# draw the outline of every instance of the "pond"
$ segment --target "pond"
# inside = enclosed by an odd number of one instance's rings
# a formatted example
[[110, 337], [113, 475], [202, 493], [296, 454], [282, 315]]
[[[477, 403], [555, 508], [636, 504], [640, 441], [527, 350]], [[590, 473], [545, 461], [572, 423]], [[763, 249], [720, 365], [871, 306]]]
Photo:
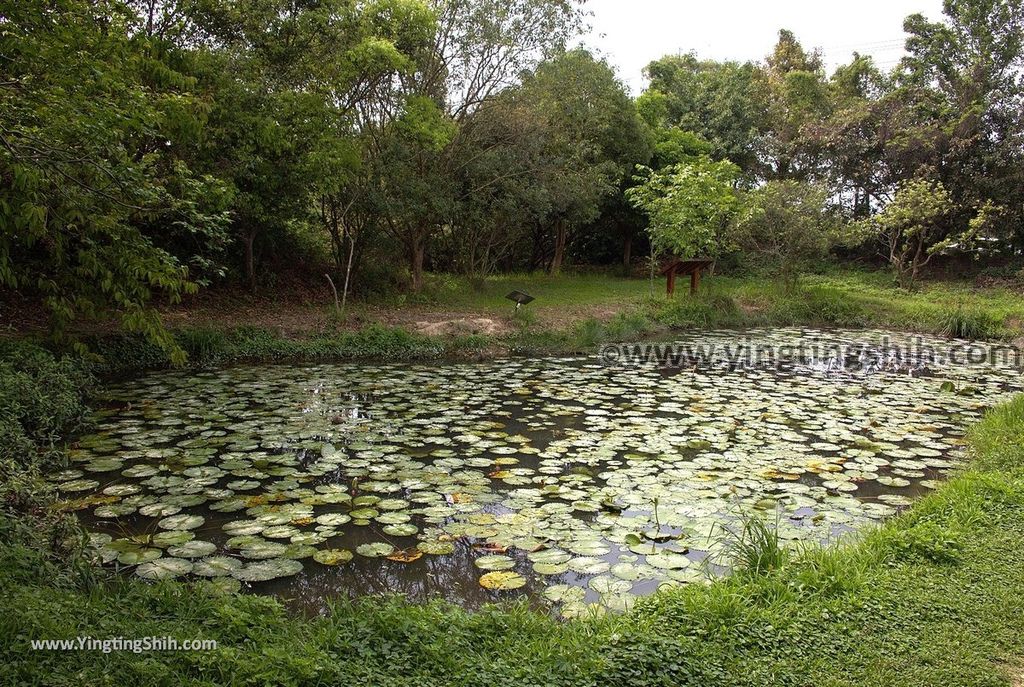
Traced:
[[[436, 364], [338, 364], [242, 366], [210, 372], [163, 372], [108, 387], [94, 417], [95, 432], [76, 443], [70, 468], [52, 476], [68, 509], [80, 513], [104, 562], [146, 579], [198, 579], [218, 589], [276, 594], [295, 609], [320, 614], [334, 597], [397, 593], [416, 601], [440, 597], [468, 607], [524, 596], [567, 617], [625, 609], [661, 585], [700, 583], [727, 571], [730, 534], [742, 517], [761, 513], [786, 541], [826, 543], [892, 515], [931, 488], [962, 459], [963, 433], [986, 409], [1022, 390], [1020, 372], [1011, 360], [969, 364], [924, 360], [916, 350], [896, 357], [880, 344], [945, 346], [949, 343], [874, 332], [766, 331], [696, 333], [678, 345], [703, 347], [670, 361], [640, 360], [605, 351], [599, 356]], [[837, 356], [812, 353], [780, 366], [721, 355], [737, 339], [773, 349], [800, 344], [871, 344], [857, 354], [846, 348]]]

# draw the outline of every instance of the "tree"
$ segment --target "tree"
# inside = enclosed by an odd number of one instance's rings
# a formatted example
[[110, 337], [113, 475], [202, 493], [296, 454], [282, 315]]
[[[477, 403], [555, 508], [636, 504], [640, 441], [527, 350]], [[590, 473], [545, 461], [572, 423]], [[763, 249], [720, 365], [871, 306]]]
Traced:
[[553, 229], [553, 250], [549, 268], [552, 274], [559, 273], [575, 232], [599, 216], [603, 201], [620, 191], [622, 184], [636, 164], [646, 162], [650, 156], [647, 134], [632, 102], [611, 68], [602, 60], [596, 60], [587, 50], [575, 49], [544, 62], [532, 73], [525, 75], [517, 98], [536, 114], [544, 129], [543, 165], [536, 177], [545, 189], [550, 205], [546, 221]]
[[740, 169], [729, 161], [716, 162], [705, 156], [692, 162], [672, 166], [656, 172], [647, 168], [642, 169], [640, 176], [641, 183], [627, 191], [628, 200], [648, 215], [652, 252], [668, 252], [683, 258], [716, 258], [731, 244], [727, 232], [729, 221], [738, 206], [735, 185]]
[[[488, 106], [498, 94], [516, 85], [521, 75], [563, 48], [566, 42], [580, 30], [582, 17], [579, 5], [571, 0], [431, 0], [437, 22], [433, 46], [416, 71], [399, 79], [395, 93], [396, 110], [404, 112], [404, 123], [381, 128], [382, 168], [386, 173], [382, 184], [385, 227], [406, 253], [413, 291], [421, 290], [428, 249], [442, 228], [449, 225], [458, 212], [457, 183], [482, 149], [478, 136], [485, 132], [470, 121], [477, 111]], [[496, 183], [510, 172], [491, 168], [499, 175], [490, 181]], [[413, 119], [420, 123], [410, 128]]]
[[782, 280], [787, 290], [792, 290], [796, 285], [801, 272], [814, 263], [825, 258], [837, 237], [835, 216], [827, 209], [828, 192], [824, 187], [793, 181], [771, 181], [756, 189], [746, 193], [742, 199], [742, 206], [736, 217], [732, 231], [732, 239], [746, 255], [755, 256], [759, 262], [769, 265]]
[[191, 90], [195, 82], [157, 59], [158, 49], [144, 37], [132, 38], [135, 18], [126, 6], [113, 0], [48, 2], [29, 0], [5, 7], [0, 84], [0, 230], [0, 285], [38, 293], [49, 312], [55, 337], [65, 339], [68, 325], [77, 318], [117, 311], [126, 330], [142, 333], [180, 360], [184, 357], [151, 304], [158, 296], [173, 302], [198, 287], [186, 264], [158, 241], [185, 236], [203, 254], [210, 255], [222, 236], [226, 219], [221, 206], [225, 189], [212, 178], [195, 173], [177, 153], [200, 128], [202, 106]]
[[[310, 221], [313, 207], [347, 207], [339, 197], [311, 202], [311, 195], [339, 193], [340, 184], [352, 177], [362, 161], [356, 109], [391, 89], [399, 73], [410, 74], [417, 70], [412, 55], [433, 36], [432, 15], [422, 3], [411, 0], [376, 0], [358, 4], [343, 0], [308, 2], [243, 0], [239, 2], [202, 5], [196, 19], [210, 48], [197, 54], [198, 70], [213, 98], [204, 161], [213, 171], [230, 182], [235, 192], [232, 223], [243, 252], [244, 273], [252, 289], [256, 286], [257, 252], [285, 239], [292, 223]], [[321, 220], [341, 220], [341, 214], [320, 212]]]
[[825, 79], [820, 55], [816, 52], [806, 52], [792, 32], [782, 29], [772, 54], [767, 57], [765, 65], [758, 73], [756, 96], [760, 102], [764, 116], [757, 145], [758, 151], [757, 177], [764, 180], [779, 179], [813, 180], [820, 176], [822, 160], [805, 136], [806, 127], [827, 117], [832, 107], [831, 95]]
[[901, 184], [892, 202], [874, 217], [862, 224], [861, 229], [882, 241], [889, 262], [900, 285], [907, 288], [915, 285], [922, 269], [935, 255], [952, 248], [967, 250], [978, 240], [987, 236], [997, 224], [1003, 209], [989, 202], [975, 209], [965, 230], [956, 229], [953, 221], [957, 208], [946, 188], [936, 180], [914, 179]]
[[932, 23], [919, 14], [907, 18], [904, 27], [908, 34], [907, 56], [895, 74], [900, 87], [928, 92], [939, 114], [933, 136], [943, 143], [929, 173], [941, 180], [957, 207], [955, 222], [960, 230], [966, 229], [977, 207], [991, 200], [1005, 207], [998, 221], [1004, 231], [1016, 231], [1018, 245], [1024, 245], [1024, 138], [1024, 5], [1018, 0], [944, 0], [945, 21]]
[[650, 63], [644, 71], [651, 81], [648, 90], [638, 99], [637, 106], [648, 125], [655, 131], [674, 131], [687, 132], [706, 142], [708, 154], [717, 159], [727, 158], [745, 170], [752, 167], [756, 160], [756, 141], [764, 116], [756, 96], [758, 67], [752, 63], [720, 62], [699, 59], [693, 53], [679, 56], [668, 56]]

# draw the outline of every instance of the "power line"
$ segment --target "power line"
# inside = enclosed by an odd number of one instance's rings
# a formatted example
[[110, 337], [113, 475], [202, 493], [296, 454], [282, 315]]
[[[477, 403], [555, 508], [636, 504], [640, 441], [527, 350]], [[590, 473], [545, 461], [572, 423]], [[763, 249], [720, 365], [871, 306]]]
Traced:
[[906, 38], [900, 38], [896, 39], [890, 39], [881, 41], [856, 43], [823, 47], [819, 48], [823, 51], [850, 50], [859, 50], [857, 49], [870, 50], [883, 49], [887, 47], [902, 47], [905, 43]]

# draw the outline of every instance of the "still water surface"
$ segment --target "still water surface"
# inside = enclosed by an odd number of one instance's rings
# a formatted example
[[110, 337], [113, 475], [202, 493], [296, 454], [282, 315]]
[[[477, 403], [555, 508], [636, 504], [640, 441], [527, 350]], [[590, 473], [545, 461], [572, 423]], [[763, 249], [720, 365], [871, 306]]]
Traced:
[[[988, 408], [1022, 390], [1020, 371], [1008, 364], [938, 365], [906, 360], [852, 367], [812, 358], [788, 368], [693, 361], [663, 369], [653, 362], [609, 364], [598, 356], [433, 365], [349, 364], [244, 366], [203, 373], [163, 372], [110, 387], [95, 417], [95, 432], [79, 441], [70, 469], [52, 477], [91, 531], [99, 555], [109, 564], [149, 579], [177, 577], [278, 596], [305, 613], [322, 613], [332, 597], [399, 593], [415, 601], [440, 597], [468, 607], [524, 596], [567, 617], [624, 609], [661, 585], [701, 583], [728, 568], [728, 534], [741, 514], [761, 513], [788, 542], [828, 542], [898, 512], [961, 461], [964, 430]], [[746, 331], [747, 340], [766, 345], [879, 341], [882, 332]], [[736, 332], [704, 332], [684, 342], [704, 345], [734, 342]]]

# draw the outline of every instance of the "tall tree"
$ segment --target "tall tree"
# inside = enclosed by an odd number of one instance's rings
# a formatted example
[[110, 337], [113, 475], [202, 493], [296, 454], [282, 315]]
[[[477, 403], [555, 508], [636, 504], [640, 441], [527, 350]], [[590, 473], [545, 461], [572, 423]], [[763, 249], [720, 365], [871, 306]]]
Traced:
[[756, 146], [758, 132], [763, 122], [763, 104], [757, 100], [758, 67], [752, 63], [720, 62], [699, 59], [692, 54], [668, 56], [650, 63], [644, 71], [650, 79], [649, 89], [638, 99], [638, 108], [650, 127], [657, 132], [687, 132], [709, 143], [710, 148], [707, 153], [719, 159], [729, 159], [743, 169], [750, 169], [757, 159]]
[[73, 319], [116, 310], [125, 329], [143, 333], [179, 359], [183, 356], [150, 304], [158, 296], [173, 300], [197, 288], [187, 264], [160, 245], [159, 233], [190, 236], [201, 244], [217, 242], [226, 220], [217, 204], [224, 191], [215, 180], [194, 173], [177, 153], [201, 125], [202, 105], [192, 92], [193, 81], [159, 60], [156, 46], [139, 30], [130, 8], [114, 0], [64, 0], [58, 3], [29, 0], [5, 7], [0, 42], [0, 199], [0, 285], [40, 294], [59, 338]]
[[541, 64], [533, 73], [525, 75], [520, 92], [521, 99], [540, 116], [545, 128], [544, 166], [537, 178], [544, 187], [550, 200], [547, 222], [552, 229], [552, 249], [549, 269], [554, 275], [560, 271], [575, 232], [597, 217], [605, 199], [618, 191], [636, 164], [648, 162], [650, 151], [647, 133], [633, 103], [609, 66], [583, 49], [575, 49]]

